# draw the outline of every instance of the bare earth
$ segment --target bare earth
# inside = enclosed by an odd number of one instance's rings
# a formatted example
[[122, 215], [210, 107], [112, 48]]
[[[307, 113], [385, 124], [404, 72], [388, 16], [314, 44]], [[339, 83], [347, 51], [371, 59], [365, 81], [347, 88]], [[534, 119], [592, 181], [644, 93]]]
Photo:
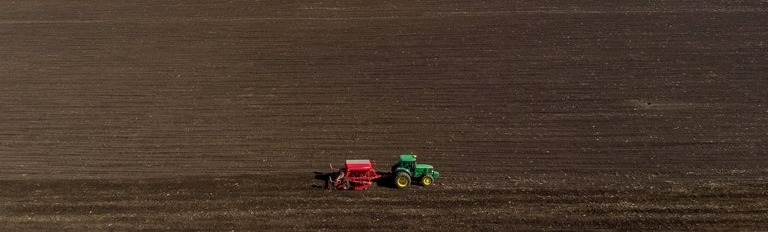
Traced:
[[[153, 0], [117, 1], [0, 0], [0, 231], [218, 230], [530, 230], [768, 230], [768, 2], [764, 1], [539, 1], [243, 1]], [[383, 185], [364, 192], [327, 192], [315, 175], [348, 159], [375, 159], [383, 171], [405, 152], [415, 152], [421, 161], [434, 165], [443, 177], [431, 188], [415, 186], [400, 191]]]

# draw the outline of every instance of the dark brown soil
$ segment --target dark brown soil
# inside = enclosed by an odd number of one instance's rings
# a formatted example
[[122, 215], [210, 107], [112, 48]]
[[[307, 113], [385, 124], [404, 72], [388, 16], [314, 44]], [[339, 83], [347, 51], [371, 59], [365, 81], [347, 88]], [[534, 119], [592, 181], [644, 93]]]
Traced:
[[[383, 230], [407, 229], [447, 231], [487, 230], [768, 230], [768, 2], [764, 1], [464, 1], [124, 1], [79, 1], [30, 0], [0, 2], [0, 231], [47, 231], [170, 230]], [[405, 152], [416, 152], [420, 161], [434, 165], [442, 177], [430, 188], [416, 186], [401, 190], [380, 186], [361, 192], [327, 192], [315, 175], [348, 159], [375, 159], [383, 171]]]

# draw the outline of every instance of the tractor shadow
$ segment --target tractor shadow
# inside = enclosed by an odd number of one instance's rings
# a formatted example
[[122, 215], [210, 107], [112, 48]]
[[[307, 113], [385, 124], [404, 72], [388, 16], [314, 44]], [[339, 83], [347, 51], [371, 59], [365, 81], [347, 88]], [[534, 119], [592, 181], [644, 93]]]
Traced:
[[396, 189], [397, 187], [394, 183], [394, 181], [391, 173], [389, 172], [377, 172], [381, 177], [375, 180], [374, 179], [374, 183], [379, 187], [382, 187]]

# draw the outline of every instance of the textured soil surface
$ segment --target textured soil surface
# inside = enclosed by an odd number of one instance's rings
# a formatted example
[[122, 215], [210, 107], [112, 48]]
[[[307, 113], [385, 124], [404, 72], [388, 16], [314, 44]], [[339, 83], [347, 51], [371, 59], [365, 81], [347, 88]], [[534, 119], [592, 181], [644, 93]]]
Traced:
[[[538, 1], [221, 1], [171, 0], [105, 1], [1, 0], [0, 15], [0, 231], [218, 230], [504, 230], [768, 230], [768, 2], [764, 1]], [[374, 159], [384, 172], [404, 152], [418, 153], [419, 161], [434, 165], [442, 177], [431, 187], [390, 188], [385, 182], [365, 192], [324, 191], [321, 177], [331, 163], [338, 166], [346, 159]]]

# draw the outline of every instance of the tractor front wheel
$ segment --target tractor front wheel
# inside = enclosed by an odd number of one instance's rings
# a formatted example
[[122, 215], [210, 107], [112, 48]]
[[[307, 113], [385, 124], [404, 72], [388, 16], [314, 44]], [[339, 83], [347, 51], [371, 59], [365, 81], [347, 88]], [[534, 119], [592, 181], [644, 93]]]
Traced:
[[426, 186], [424, 187], [430, 186], [432, 185], [434, 181], [433, 177], [429, 176], [425, 176], [423, 177], [422, 177], [420, 182], [422, 186]]
[[395, 185], [399, 188], [404, 188], [408, 186], [411, 182], [411, 178], [410, 175], [404, 172], [399, 172], [395, 177]]

